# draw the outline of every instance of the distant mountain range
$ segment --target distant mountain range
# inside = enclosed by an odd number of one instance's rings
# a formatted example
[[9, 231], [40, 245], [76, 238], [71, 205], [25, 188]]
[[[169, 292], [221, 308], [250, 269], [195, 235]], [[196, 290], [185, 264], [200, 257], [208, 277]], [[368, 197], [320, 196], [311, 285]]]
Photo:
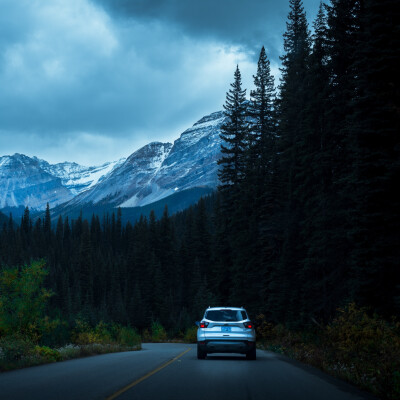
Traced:
[[136, 151], [127, 158], [94, 167], [87, 167], [71, 162], [52, 164], [35, 157], [31, 158], [22, 154], [0, 157], [0, 211], [20, 214], [26, 205], [34, 211], [44, 210], [48, 201], [55, 215], [67, 215], [76, 216], [82, 209], [88, 212], [104, 210], [121, 207], [126, 215], [139, 212], [141, 208], [150, 211], [152, 203], [158, 209], [163, 202], [171, 207], [171, 212], [184, 208], [197, 201], [199, 197], [214, 190], [218, 182], [218, 168], [217, 161], [220, 156], [220, 129], [225, 117], [222, 111], [205, 116], [184, 132], [180, 136], [174, 143], [153, 142]]

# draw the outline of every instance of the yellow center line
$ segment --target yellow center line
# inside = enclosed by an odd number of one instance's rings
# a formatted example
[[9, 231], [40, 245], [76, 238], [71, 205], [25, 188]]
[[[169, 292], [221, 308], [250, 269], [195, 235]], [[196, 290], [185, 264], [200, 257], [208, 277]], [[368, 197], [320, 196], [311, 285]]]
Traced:
[[158, 372], [172, 363], [177, 360], [189, 351], [192, 349], [190, 348], [184, 351], [174, 358], [163, 364], [157, 368], [143, 376], [135, 381], [124, 387], [112, 395], [106, 398], [106, 400], [111, 400], [115, 399], [125, 392], [151, 376]]

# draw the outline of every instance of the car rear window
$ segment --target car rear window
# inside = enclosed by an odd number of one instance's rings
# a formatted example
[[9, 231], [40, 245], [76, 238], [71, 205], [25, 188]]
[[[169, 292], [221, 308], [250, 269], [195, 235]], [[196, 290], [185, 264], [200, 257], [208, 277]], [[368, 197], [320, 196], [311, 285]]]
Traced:
[[213, 310], [207, 311], [205, 317], [207, 320], [221, 322], [234, 322], [241, 321], [247, 319], [247, 315], [246, 315], [245, 311], [225, 309], [227, 310]]

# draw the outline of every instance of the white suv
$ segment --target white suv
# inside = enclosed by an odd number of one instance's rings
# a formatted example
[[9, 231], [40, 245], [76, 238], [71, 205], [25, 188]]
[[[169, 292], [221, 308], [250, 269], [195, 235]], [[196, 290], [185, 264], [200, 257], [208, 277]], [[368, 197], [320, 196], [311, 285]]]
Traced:
[[237, 353], [246, 354], [246, 358], [252, 360], [256, 360], [256, 337], [254, 325], [250, 320], [244, 308], [228, 307], [210, 307], [206, 310], [202, 320], [195, 323], [199, 327], [197, 333], [197, 355], [198, 359], [204, 359], [208, 353]]

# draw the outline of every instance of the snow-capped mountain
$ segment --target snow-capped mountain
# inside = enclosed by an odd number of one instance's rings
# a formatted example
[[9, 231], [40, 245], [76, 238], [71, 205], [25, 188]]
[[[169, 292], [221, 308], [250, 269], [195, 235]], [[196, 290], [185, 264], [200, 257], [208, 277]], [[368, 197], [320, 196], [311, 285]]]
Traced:
[[217, 161], [220, 155], [220, 128], [225, 118], [224, 112], [216, 112], [203, 118], [188, 129], [173, 144], [167, 143], [153, 142], [143, 147], [131, 155], [125, 162], [118, 166], [106, 177], [92, 188], [82, 193], [64, 205], [66, 210], [89, 204], [98, 205], [108, 205], [124, 207], [131, 207], [144, 206], [155, 202], [177, 192], [197, 187], [216, 188], [218, 181], [217, 173], [218, 169]]
[[61, 179], [50, 174], [42, 169], [38, 160], [17, 153], [12, 156], [6, 156], [0, 157], [0, 208], [25, 206], [29, 206], [30, 208], [40, 210], [45, 208], [47, 203], [52, 207], [69, 200], [74, 197], [70, 190], [62, 185]]
[[63, 185], [70, 190], [73, 195], [77, 195], [94, 186], [103, 180], [105, 176], [117, 166], [123, 163], [127, 159], [123, 158], [117, 161], [104, 163], [103, 165], [97, 166], [89, 166], [89, 167], [80, 165], [74, 162], [66, 162], [54, 164], [49, 164], [47, 161], [35, 158], [39, 163], [42, 169], [52, 175], [61, 179]]
[[176, 140], [170, 152], [157, 173], [152, 179], [146, 190], [135, 195], [120, 205], [122, 207], [131, 206], [146, 205], [155, 201], [159, 200], [176, 192], [196, 187], [203, 187], [216, 188], [218, 181], [217, 173], [218, 169], [217, 161], [220, 156], [220, 152], [221, 140], [219, 136], [221, 125], [225, 119], [224, 112], [216, 112], [201, 119], [188, 129], [181, 134], [180, 138]]
[[76, 195], [94, 186], [112, 171], [114, 167], [123, 163], [125, 159], [113, 162], [106, 163], [97, 167], [90, 167], [82, 166], [76, 163], [67, 162], [55, 164], [50, 164], [46, 161], [34, 157], [32, 158], [18, 153], [11, 156], [6, 156], [0, 157], [0, 209], [13, 207], [28, 206], [32, 209], [37, 210], [45, 209], [47, 202], [53, 207], [72, 199]]
[[201, 119], [190, 128], [183, 132], [173, 144], [169, 143], [152, 142], [133, 153], [128, 158], [94, 167], [87, 167], [71, 162], [51, 164], [44, 160], [19, 154], [0, 157], [0, 209], [13, 207], [26, 206], [36, 210], [43, 210], [48, 201], [51, 207], [57, 206], [57, 213], [62, 213], [98, 205], [109, 207], [142, 207], [156, 202], [172, 195], [194, 189], [198, 196], [216, 188], [218, 181], [217, 173], [218, 169], [217, 161], [220, 156], [220, 128], [225, 119], [223, 111], [213, 113]]
[[116, 168], [105, 178], [91, 189], [82, 193], [69, 202], [67, 206], [71, 206], [89, 203], [98, 204], [109, 204], [118, 205], [136, 193], [140, 192], [150, 184], [153, 177], [158, 171], [171, 149], [172, 144], [168, 143], [153, 142], [143, 147], [132, 154], [126, 161]]

